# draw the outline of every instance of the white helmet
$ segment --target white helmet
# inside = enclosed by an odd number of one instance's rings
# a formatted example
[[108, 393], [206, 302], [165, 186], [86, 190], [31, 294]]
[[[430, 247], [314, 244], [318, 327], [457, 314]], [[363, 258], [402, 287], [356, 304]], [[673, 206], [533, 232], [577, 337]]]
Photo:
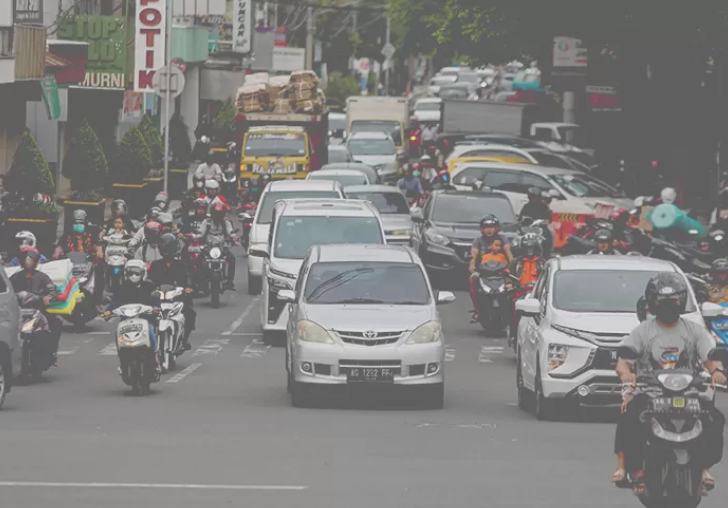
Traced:
[[676, 200], [677, 196], [675, 189], [670, 187], [665, 187], [661, 192], [661, 199], [663, 203], [668, 204], [674, 204]]
[[34, 234], [29, 231], [19, 231], [15, 236], [18, 242], [21, 247], [28, 246], [35, 248], [36, 246], [36, 238]]
[[213, 179], [206, 180], [205, 187], [207, 189], [219, 189], [219, 184], [217, 180]]
[[124, 269], [125, 278], [134, 284], [138, 284], [146, 278], [147, 270], [146, 263], [141, 260], [134, 259], [126, 262]]

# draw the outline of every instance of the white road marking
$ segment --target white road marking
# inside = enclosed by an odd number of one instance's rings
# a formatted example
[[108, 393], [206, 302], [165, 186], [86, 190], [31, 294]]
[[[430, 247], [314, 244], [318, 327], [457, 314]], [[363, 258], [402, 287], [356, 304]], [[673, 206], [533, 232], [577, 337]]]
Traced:
[[203, 365], [200, 363], [195, 363], [190, 365], [186, 368], [165, 382], [168, 383], [177, 383], [181, 381], [193, 372]]
[[73, 347], [75, 348], [66, 348], [60, 349], [56, 352], [58, 356], [70, 355], [74, 354], [79, 348], [77, 347]]
[[22, 482], [0, 481], [0, 487], [30, 487], [53, 488], [134, 488], [157, 489], [175, 489], [198, 490], [245, 490], [278, 491], [299, 491], [307, 489], [309, 486], [279, 485], [224, 485], [202, 484], [166, 484], [144, 483], [82, 483], [48, 482]]
[[450, 362], [454, 361], [456, 354], [456, 349], [453, 347], [446, 347], [445, 352], [445, 360], [446, 362]]
[[108, 345], [102, 350], [97, 353], [98, 356], [116, 356], [118, 355], [116, 346], [115, 342]]
[[505, 347], [496, 347], [482, 346], [478, 359], [478, 362], [482, 363], [491, 364], [494, 362], [490, 357], [492, 355], [502, 354]]
[[262, 339], [254, 339], [244, 350], [240, 356], [247, 358], [259, 358], [263, 356], [267, 353], [271, 346], [266, 344]]
[[234, 322], [230, 326], [222, 335], [230, 335], [242, 325], [244, 321], [253, 309], [257, 304], [260, 299], [260, 296], [256, 296], [251, 302], [248, 306]]
[[209, 339], [198, 348], [195, 351], [192, 356], [207, 355], [217, 356], [218, 353], [222, 350], [224, 346], [229, 344], [230, 339]]
[[230, 334], [230, 335], [235, 336], [254, 336], [259, 337], [263, 335], [262, 332], [235, 332]]
[[107, 335], [112, 333], [108, 331], [97, 331], [95, 332], [87, 332], [91, 335]]
[[86, 344], [93, 342], [94, 338], [92, 336], [91, 338], [85, 339], [84, 342]]

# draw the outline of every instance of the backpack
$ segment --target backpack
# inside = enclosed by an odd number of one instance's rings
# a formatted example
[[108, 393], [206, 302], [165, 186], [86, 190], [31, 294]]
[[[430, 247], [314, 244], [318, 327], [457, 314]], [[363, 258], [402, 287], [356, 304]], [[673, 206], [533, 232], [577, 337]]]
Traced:
[[536, 257], [532, 258], [522, 257], [519, 261], [521, 275], [519, 281], [520, 285], [524, 287], [529, 284], [536, 282], [540, 273], [542, 266], [542, 262], [540, 258]]

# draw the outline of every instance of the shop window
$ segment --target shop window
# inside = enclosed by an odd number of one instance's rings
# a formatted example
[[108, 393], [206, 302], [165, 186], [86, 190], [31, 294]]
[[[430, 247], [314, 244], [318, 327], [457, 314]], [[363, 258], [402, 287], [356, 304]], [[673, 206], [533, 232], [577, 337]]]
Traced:
[[13, 37], [12, 28], [8, 27], [0, 27], [0, 58], [13, 56]]

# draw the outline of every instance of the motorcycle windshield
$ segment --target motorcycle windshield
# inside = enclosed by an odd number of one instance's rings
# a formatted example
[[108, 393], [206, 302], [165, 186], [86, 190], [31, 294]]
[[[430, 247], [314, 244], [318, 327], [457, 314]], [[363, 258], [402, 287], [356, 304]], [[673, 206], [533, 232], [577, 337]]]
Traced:
[[482, 264], [479, 267], [479, 272], [481, 275], [481, 277], [485, 277], [492, 276], [499, 274], [504, 270], [507, 269], [508, 265], [502, 262], [493, 260]]
[[498, 290], [503, 286], [505, 281], [502, 277], [490, 277], [482, 279], [484, 284], [490, 288], [494, 290]]

